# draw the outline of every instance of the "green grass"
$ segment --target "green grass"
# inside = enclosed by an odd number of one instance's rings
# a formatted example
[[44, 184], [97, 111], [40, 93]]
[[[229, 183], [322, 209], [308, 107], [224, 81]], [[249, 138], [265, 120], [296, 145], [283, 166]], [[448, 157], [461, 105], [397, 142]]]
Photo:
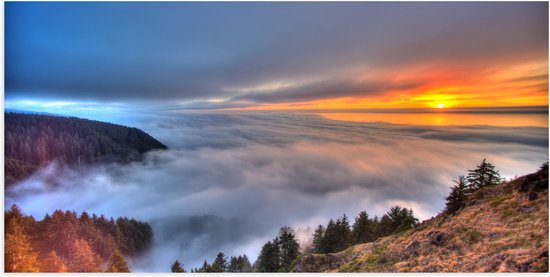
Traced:
[[465, 239], [468, 243], [473, 244], [480, 242], [482, 239], [482, 235], [479, 231], [475, 230], [472, 230], [467, 234]]
[[504, 194], [498, 197], [497, 197], [490, 202], [489, 205], [490, 206], [493, 208], [495, 208], [499, 206], [505, 201], [510, 199], [514, 196], [510, 194]]

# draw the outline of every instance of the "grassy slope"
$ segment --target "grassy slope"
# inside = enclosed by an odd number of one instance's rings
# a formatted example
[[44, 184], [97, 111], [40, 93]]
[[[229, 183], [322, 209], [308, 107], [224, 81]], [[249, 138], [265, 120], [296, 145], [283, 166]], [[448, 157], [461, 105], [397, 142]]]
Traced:
[[[371, 243], [356, 245], [342, 252], [331, 254], [315, 254], [305, 256], [293, 271], [320, 272], [326, 271], [339, 272], [511, 272], [548, 272], [548, 171], [541, 171], [534, 174], [525, 176], [497, 185], [483, 188], [469, 197], [468, 206], [452, 216], [442, 214], [424, 222], [418, 228], [399, 234], [383, 238]], [[520, 191], [522, 186], [529, 189], [525, 192]]]

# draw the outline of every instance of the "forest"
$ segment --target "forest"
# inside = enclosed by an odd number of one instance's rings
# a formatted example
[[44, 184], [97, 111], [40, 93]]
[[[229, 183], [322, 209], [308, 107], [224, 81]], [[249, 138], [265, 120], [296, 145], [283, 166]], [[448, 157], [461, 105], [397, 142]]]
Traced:
[[129, 267], [125, 257], [133, 257], [144, 253], [151, 245], [153, 233], [149, 224], [132, 219], [121, 217], [114, 219], [83, 212], [79, 215], [73, 211], [66, 211], [56, 210], [51, 215], [47, 214], [42, 220], [37, 220], [33, 217], [24, 215], [15, 204], [5, 214], [5, 272], [129, 272]]
[[37, 114], [27, 114], [6, 112], [5, 117], [5, 185], [8, 186], [27, 177], [41, 167], [54, 160], [71, 165], [81, 165], [102, 162], [129, 162], [140, 158], [145, 152], [155, 149], [166, 149], [167, 147], [148, 134], [138, 129], [114, 124], [78, 118]]

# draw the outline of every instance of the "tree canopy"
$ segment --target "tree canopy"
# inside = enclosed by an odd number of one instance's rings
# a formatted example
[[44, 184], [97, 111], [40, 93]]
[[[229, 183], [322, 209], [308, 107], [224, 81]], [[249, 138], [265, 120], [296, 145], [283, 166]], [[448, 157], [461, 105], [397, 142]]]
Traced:
[[76, 165], [108, 161], [125, 162], [136, 160], [145, 152], [155, 149], [167, 149], [164, 145], [146, 133], [138, 129], [114, 124], [77, 118], [36, 114], [9, 113], [5, 114], [5, 184], [9, 185], [28, 176], [42, 166], [54, 160], [71, 165]]
[[31, 216], [24, 215], [17, 206], [13, 205], [10, 210], [5, 212], [5, 272], [100, 272], [104, 271], [113, 272], [128, 272], [129, 268], [124, 256], [138, 256], [148, 249], [152, 239], [152, 231], [150, 226], [146, 223], [127, 218], [109, 219], [94, 214], [90, 216], [84, 211], [79, 218], [76, 212], [56, 210], [51, 215], [47, 214], [43, 220], [37, 221]]

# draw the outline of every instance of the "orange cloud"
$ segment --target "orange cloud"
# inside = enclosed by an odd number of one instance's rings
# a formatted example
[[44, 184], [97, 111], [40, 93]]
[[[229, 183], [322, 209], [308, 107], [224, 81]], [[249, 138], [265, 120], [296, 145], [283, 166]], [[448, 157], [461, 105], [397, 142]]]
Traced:
[[[378, 79], [396, 83], [417, 83], [421, 85], [411, 88], [398, 88], [377, 94], [357, 93], [352, 96], [344, 96], [305, 101], [265, 104], [261, 104], [245, 109], [262, 110], [276, 109], [281, 110], [308, 109], [359, 109], [382, 108], [436, 108], [440, 105], [450, 108], [493, 107], [520, 106], [548, 106], [548, 60], [537, 60], [511, 63], [510, 61], [493, 61], [494, 65], [478, 64], [454, 65], [430, 64], [378, 70], [368, 70], [363, 73], [359, 72], [350, 75], [354, 81], [374, 80]], [[270, 93], [277, 94], [277, 90]]]

